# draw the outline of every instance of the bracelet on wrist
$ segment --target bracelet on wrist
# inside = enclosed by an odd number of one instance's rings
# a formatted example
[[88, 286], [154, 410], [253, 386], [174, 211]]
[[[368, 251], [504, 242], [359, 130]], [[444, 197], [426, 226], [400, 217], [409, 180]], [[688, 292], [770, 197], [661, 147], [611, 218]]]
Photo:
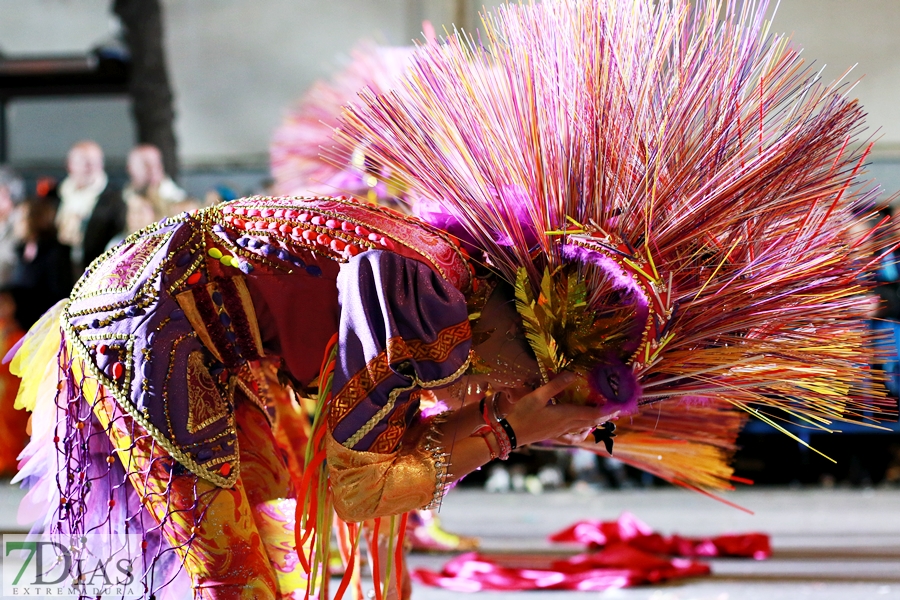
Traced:
[[[485, 443], [488, 449], [491, 461], [495, 460], [499, 456], [488, 438], [493, 432], [491, 427], [487, 424], [483, 424], [472, 433], [472, 436], [481, 438]], [[483, 415], [484, 411], [484, 405], [485, 401], [483, 398], [478, 406], [479, 415]]]
[[479, 406], [485, 423], [490, 429], [498, 443], [499, 449], [498, 457], [502, 460], [507, 460], [513, 447], [504, 427], [494, 417], [492, 407], [488, 407], [483, 397]]
[[508, 439], [510, 444], [511, 450], [515, 450], [517, 447], [517, 440], [516, 435], [512, 427], [506, 419], [501, 418], [496, 421], [502, 428], [506, 435]]
[[505, 414], [501, 416], [501, 414], [498, 408], [498, 400], [503, 392], [499, 392], [497, 393], [492, 393], [490, 397], [491, 399], [491, 406], [493, 418], [502, 427], [510, 442], [511, 449], [514, 450], [517, 448], [517, 441], [515, 433], [512, 427], [505, 418]]
[[475, 434], [484, 440], [486, 446], [489, 452], [490, 458], [490, 462], [498, 458], [498, 454], [494, 449], [489, 440], [488, 437], [492, 432], [490, 430], [486, 430], [482, 433]]

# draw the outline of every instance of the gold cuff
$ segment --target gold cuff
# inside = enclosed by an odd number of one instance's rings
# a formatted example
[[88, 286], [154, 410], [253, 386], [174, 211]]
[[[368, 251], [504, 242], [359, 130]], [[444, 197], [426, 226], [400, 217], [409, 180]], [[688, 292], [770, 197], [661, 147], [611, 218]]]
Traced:
[[339, 443], [329, 434], [327, 438], [327, 460], [329, 477], [333, 493], [335, 510], [340, 518], [348, 522], [358, 522], [373, 518], [401, 514], [408, 511], [438, 504], [443, 496], [447, 477], [448, 457], [438, 442], [435, 428], [440, 415], [407, 432], [411, 434], [418, 430], [422, 433], [417, 437], [413, 435], [409, 443], [404, 442], [400, 449], [393, 453], [378, 453], [350, 450]]

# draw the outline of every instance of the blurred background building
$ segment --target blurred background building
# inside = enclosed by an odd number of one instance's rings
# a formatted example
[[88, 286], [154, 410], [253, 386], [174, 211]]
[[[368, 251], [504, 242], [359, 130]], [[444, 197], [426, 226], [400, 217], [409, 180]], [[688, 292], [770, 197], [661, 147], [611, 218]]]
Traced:
[[[180, 184], [197, 197], [226, 172], [244, 187], [266, 176], [268, 139], [285, 111], [315, 80], [334, 72], [353, 45], [365, 38], [392, 45], [404, 45], [421, 34], [423, 19], [433, 22], [438, 32], [455, 22], [471, 29], [483, 3], [470, 0], [249, 0], [162, 0], [165, 50], [175, 107], [175, 128], [182, 170]], [[850, 81], [862, 78], [851, 93], [858, 95], [869, 112], [869, 122], [876, 140], [871, 171], [891, 193], [900, 190], [900, 111], [900, 36], [900, 3], [893, 0], [782, 0], [772, 28], [794, 34], [794, 40], [824, 67], [826, 78], [838, 78], [851, 67]], [[63, 160], [71, 144], [85, 138], [94, 139], [103, 147], [111, 175], [124, 177], [125, 156], [136, 141], [128, 97], [124, 94], [46, 98], [18, 97], [6, 101], [8, 161], [28, 174], [55, 170], [61, 176]], [[113, 11], [113, 0], [0, 0], [0, 52], [5, 59], [35, 56], [84, 56], [99, 47], [118, 49], [121, 25]]]

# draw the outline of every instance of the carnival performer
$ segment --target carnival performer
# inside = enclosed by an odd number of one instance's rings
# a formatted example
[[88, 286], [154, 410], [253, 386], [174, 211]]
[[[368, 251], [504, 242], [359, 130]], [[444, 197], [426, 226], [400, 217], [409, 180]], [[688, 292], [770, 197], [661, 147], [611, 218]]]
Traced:
[[[68, 300], [46, 315], [25, 338], [11, 367], [24, 377], [18, 402], [34, 412], [35, 429], [19, 477], [32, 485], [23, 505], [45, 530], [60, 536], [106, 531], [140, 533], [148, 565], [140, 578], [146, 595], [205, 598], [330, 597], [326, 572], [334, 511], [343, 523], [336, 531], [349, 567], [336, 595], [358, 587], [360, 522], [370, 521], [373, 538], [388, 530], [388, 565], [373, 565], [377, 597], [408, 595], [401, 552], [406, 512], [439, 503], [448, 485], [490, 460], [539, 441], [610, 443], [610, 428], [598, 427], [616, 414], [659, 417], [662, 435], [638, 428], [631, 462], [647, 462], [679, 484], [714, 487], [729, 479], [716, 445], [733, 435], [730, 405], [772, 422], [776, 413], [822, 425], [890, 413], [891, 402], [867, 385], [872, 348], [858, 253], [848, 232], [860, 215], [874, 210], [874, 190], [853, 185], [865, 156], [854, 144], [863, 112], [838, 86], [822, 85], [791, 48], [765, 31], [765, 4], [561, 0], [499, 9], [484, 27], [490, 51], [461, 35], [419, 50], [400, 94], [366, 94], [345, 115], [339, 132], [348, 152], [360, 147], [435, 207], [427, 222], [376, 206], [338, 198], [249, 198], [168, 219], [131, 236], [91, 264]], [[435, 415], [419, 410], [423, 390], [449, 398], [478, 397], [457, 410]], [[313, 402], [313, 422], [304, 421], [300, 405]]]
[[[415, 212], [414, 199], [406, 196], [404, 189], [373, 161], [366, 158], [364, 148], [359, 148], [348, 157], [326, 155], [334, 146], [333, 133], [339, 122], [344, 106], [353, 102], [364, 88], [381, 94], [392, 89], [408, 67], [415, 47], [389, 47], [362, 41], [352, 50], [349, 63], [331, 78], [316, 83], [287, 114], [273, 135], [270, 147], [271, 167], [275, 192], [282, 195], [326, 194], [346, 194], [408, 213]], [[478, 538], [455, 534], [444, 529], [435, 510], [418, 510], [409, 515], [407, 539], [411, 551], [432, 552], [471, 551], [478, 547]], [[427, 43], [436, 43], [434, 29], [428, 21], [422, 26]], [[423, 399], [423, 409], [434, 403], [431, 395]]]

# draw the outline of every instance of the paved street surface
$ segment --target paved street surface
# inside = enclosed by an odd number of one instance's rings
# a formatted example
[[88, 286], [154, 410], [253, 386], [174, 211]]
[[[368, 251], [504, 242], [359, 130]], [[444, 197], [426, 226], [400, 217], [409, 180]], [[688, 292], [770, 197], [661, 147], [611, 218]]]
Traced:
[[[841, 600], [900, 599], [900, 491], [751, 489], [727, 495], [727, 499], [756, 513], [752, 516], [695, 493], [673, 489], [659, 489], [647, 491], [611, 491], [582, 494], [564, 492], [534, 496], [518, 494], [495, 495], [465, 490], [453, 490], [445, 500], [440, 514], [449, 530], [482, 537], [484, 551], [547, 550], [554, 547], [544, 541], [546, 535], [581, 519], [614, 519], [627, 510], [662, 533], [699, 536], [756, 531], [770, 533], [775, 556], [766, 561], [738, 560], [711, 560], [713, 576], [657, 586], [592, 592], [481, 593], [482, 597], [527, 600], [584, 600], [588, 598], [635, 600]], [[461, 594], [417, 586], [414, 600], [448, 600]], [[410, 564], [437, 569], [447, 558], [413, 556]]]
[[[497, 495], [463, 489], [450, 492], [440, 513], [448, 530], [481, 537], [485, 552], [539, 552], [555, 548], [545, 541], [546, 535], [581, 519], [614, 519], [627, 510], [665, 535], [673, 533], [692, 536], [759, 531], [771, 533], [775, 556], [768, 561], [711, 560], [713, 576], [657, 586], [592, 592], [481, 593], [479, 597], [518, 600], [560, 600], [611, 599], [636, 600], [839, 600], [900, 599], [900, 491], [751, 489], [727, 495], [727, 499], [755, 512], [752, 516], [697, 494], [673, 489], [579, 493], [561, 492], [535, 496], [523, 494]], [[15, 509], [21, 493], [5, 484], [0, 484], [0, 529], [7, 532], [20, 529], [15, 522]], [[417, 586], [413, 600], [450, 600], [468, 595]], [[417, 555], [410, 558], [411, 566], [438, 569], [449, 557]]]

